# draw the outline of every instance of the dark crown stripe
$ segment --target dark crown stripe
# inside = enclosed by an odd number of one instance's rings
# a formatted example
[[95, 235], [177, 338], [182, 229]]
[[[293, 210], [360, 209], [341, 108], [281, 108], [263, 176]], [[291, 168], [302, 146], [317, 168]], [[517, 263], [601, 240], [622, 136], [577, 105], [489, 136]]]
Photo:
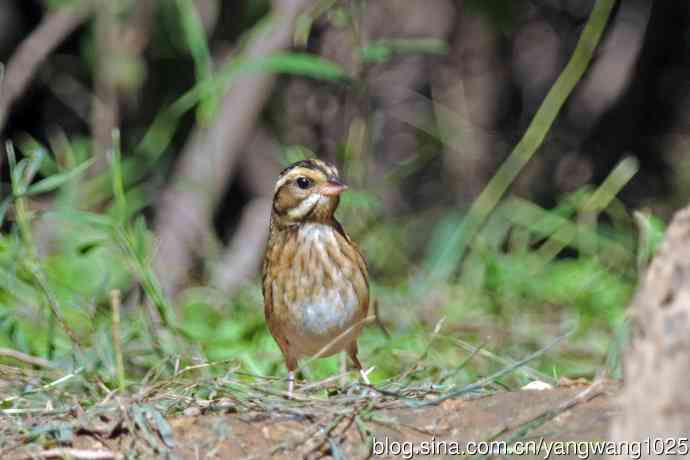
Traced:
[[301, 167], [322, 172], [324, 175], [328, 176], [329, 174], [323, 163], [318, 160], [309, 159], [296, 162], [283, 169], [278, 177], [282, 177], [290, 171], [298, 167]]

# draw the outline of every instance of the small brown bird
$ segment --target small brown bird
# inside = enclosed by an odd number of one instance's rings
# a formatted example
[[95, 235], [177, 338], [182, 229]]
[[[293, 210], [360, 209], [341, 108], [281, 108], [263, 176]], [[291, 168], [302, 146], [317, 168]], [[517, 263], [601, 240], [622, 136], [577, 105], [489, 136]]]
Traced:
[[326, 357], [345, 350], [355, 366], [360, 372], [365, 383], [370, 383], [357, 355], [357, 338], [361, 331], [368, 311], [369, 299], [368, 272], [363, 256], [334, 216], [341, 195], [348, 187], [341, 182], [336, 168], [315, 158], [294, 163], [281, 172], [275, 186], [270, 224], [270, 233], [264, 260], [262, 284], [266, 319], [269, 329], [282, 351], [288, 371], [288, 395], [292, 395], [298, 359], [308, 356]]

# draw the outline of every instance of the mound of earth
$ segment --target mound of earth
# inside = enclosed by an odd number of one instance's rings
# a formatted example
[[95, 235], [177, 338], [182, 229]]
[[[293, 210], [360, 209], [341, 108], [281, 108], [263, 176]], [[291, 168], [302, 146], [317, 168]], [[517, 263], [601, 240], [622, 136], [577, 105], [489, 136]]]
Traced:
[[[276, 403], [274, 410], [265, 404], [254, 408], [240, 407], [233, 401], [218, 401], [213, 405], [189, 405], [182, 415], [169, 418], [161, 430], [127, 430], [122, 422], [100, 432], [94, 428], [77, 430], [70, 446], [19, 447], [3, 454], [3, 458], [82, 458], [86, 459], [129, 458], [128, 454], [138, 458], [224, 459], [243, 458], [325, 458], [344, 459], [377, 457], [404, 458], [425, 454], [431, 458], [466, 454], [473, 457], [484, 454], [504, 455], [502, 441], [524, 450], [542, 449], [522, 458], [544, 458], [548, 448], [552, 453], [559, 448], [572, 450], [559, 458], [577, 458], [579, 453], [571, 441], [598, 441], [607, 439], [612, 418], [618, 412], [615, 397], [619, 390], [619, 383], [601, 382], [594, 385], [578, 384], [542, 390], [522, 390], [462, 399], [450, 399], [432, 404], [425, 400], [366, 395], [350, 396], [350, 405], [342, 397], [335, 403], [306, 399]], [[0, 423], [11, 423], [11, 419], [5, 416]], [[135, 420], [139, 428], [145, 423]], [[142, 412], [144, 419], [151, 416]]]

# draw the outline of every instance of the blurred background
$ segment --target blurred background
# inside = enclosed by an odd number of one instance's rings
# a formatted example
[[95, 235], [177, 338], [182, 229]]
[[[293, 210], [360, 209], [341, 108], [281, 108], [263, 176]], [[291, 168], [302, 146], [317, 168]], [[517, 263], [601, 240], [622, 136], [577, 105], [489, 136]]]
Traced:
[[[349, 187], [337, 216], [367, 255], [379, 320], [364, 333], [360, 347], [365, 363], [378, 366], [373, 379], [386, 379], [418, 365], [421, 351], [426, 365], [416, 378], [470, 379], [517, 360], [566, 334], [570, 335], [505, 386], [538, 374], [544, 379], [590, 377], [602, 371], [619, 376], [618, 355], [624, 328], [625, 308], [671, 214], [687, 203], [690, 190], [690, 3], [631, 0], [616, 3], [592, 62], [540, 147], [513, 182], [494, 176], [520, 139], [573, 52], [595, 2], [586, 0], [477, 1], [423, 0], [116, 0], [2, 0], [0, 11], [0, 62], [4, 63], [0, 109], [0, 346], [70, 366], [83, 366], [115, 380], [116, 357], [111, 338], [112, 290], [120, 291], [125, 362], [130, 377], [189, 363], [231, 359], [256, 375], [284, 375], [281, 357], [265, 326], [259, 280], [274, 181], [283, 166], [311, 155], [336, 163]], [[338, 369], [337, 358], [309, 365], [307, 378], [325, 377]], [[492, 187], [510, 187], [498, 205], [487, 208], [477, 198]], [[474, 207], [489, 216], [473, 235], [467, 227], [467, 212]]]

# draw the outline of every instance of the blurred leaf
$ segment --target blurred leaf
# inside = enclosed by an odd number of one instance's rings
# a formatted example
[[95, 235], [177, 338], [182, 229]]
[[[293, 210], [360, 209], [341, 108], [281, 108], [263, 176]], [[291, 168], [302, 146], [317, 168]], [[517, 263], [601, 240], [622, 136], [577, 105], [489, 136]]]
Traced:
[[341, 196], [341, 206], [356, 208], [365, 208], [373, 212], [380, 211], [382, 208], [382, 203], [375, 195], [369, 192], [349, 189], [348, 191]]
[[56, 174], [41, 180], [30, 186], [28, 188], [25, 194], [28, 195], [34, 195], [51, 191], [58, 188], [64, 184], [80, 175], [94, 163], [94, 159], [90, 159], [82, 163], [71, 170], [61, 173]]
[[120, 130], [114, 130], [112, 135], [113, 139], [113, 146], [110, 157], [110, 162], [112, 178], [113, 195], [115, 199], [114, 207], [115, 211], [116, 221], [121, 224], [125, 223], [127, 216], [127, 206], [121, 154]]
[[[135, 150], [135, 153], [146, 156], [151, 165], [166, 151], [172, 140], [180, 121], [179, 117], [172, 113], [172, 110], [162, 110], [156, 116], [153, 122], [148, 128], [139, 144]], [[125, 169], [132, 169], [128, 166], [135, 160], [129, 159], [124, 166]], [[133, 168], [140, 171], [144, 168]]]
[[14, 270], [9, 270], [0, 265], [0, 290], [3, 290], [10, 295], [26, 305], [36, 305], [39, 303], [38, 298], [38, 294], [31, 285], [19, 278]]
[[10, 178], [12, 182], [12, 186], [14, 186], [14, 172], [13, 172], [16, 168], [16, 154], [13, 143], [10, 141], [6, 141], [5, 146], [6, 154], [8, 159], [9, 167], [11, 174]]
[[[197, 81], [202, 81], [211, 78], [212, 74], [212, 61], [204, 28], [195, 3], [191, 0], [176, 0], [180, 20], [185, 37], [187, 46], [191, 53], [194, 63]], [[206, 91], [202, 94], [198, 114], [202, 121], [209, 121], [219, 102], [213, 91]]]
[[295, 26], [295, 31], [293, 35], [293, 43], [295, 47], [301, 47], [306, 48], [307, 46], [313, 23], [317, 19], [336, 4], [337, 0], [321, 0], [314, 2], [313, 6], [309, 10], [298, 17]]
[[153, 430], [152, 423], [152, 418], [148, 418], [155, 410], [150, 406], [145, 404], [129, 405], [129, 413], [139, 429], [137, 434], [140, 436], [154, 449], [167, 450], [161, 444]]
[[281, 52], [262, 58], [247, 62], [242, 70], [247, 72], [264, 71], [296, 75], [320, 79], [331, 80], [344, 80], [348, 79], [347, 75], [342, 67], [335, 63], [314, 54], [293, 52]]
[[376, 43], [360, 49], [360, 53], [363, 61], [368, 62], [381, 62], [389, 60], [393, 55], [394, 51], [388, 46], [382, 43]]
[[79, 245], [77, 249], [81, 255], [85, 255], [89, 253], [93, 250], [99, 247], [106, 245], [109, 241], [109, 239], [103, 238], [96, 238], [98, 239], [91, 240], [85, 243]]
[[629, 156], [620, 161], [594, 193], [585, 203], [583, 211], [588, 212], [600, 212], [605, 209], [614, 198], [639, 170], [639, 162], [635, 157]]
[[288, 74], [335, 81], [343, 81], [348, 79], [345, 71], [338, 65], [315, 54], [294, 52], [279, 52], [266, 56], [248, 58], [241, 55], [229, 61], [217, 74], [210, 78], [199, 82], [191, 89], [177, 99], [168, 109], [174, 117], [181, 116], [195, 106], [210, 91], [225, 94], [231, 87], [237, 77], [244, 74], [258, 73], [263, 72]]
[[[566, 100], [587, 69], [602, 36], [616, 0], [597, 0], [569, 61], [550, 90], [534, 116], [524, 135], [473, 203], [462, 226], [458, 226], [455, 232], [449, 236], [445, 251], [437, 263], [427, 268], [428, 276], [434, 279], [447, 279], [465, 254], [468, 245], [481, 229], [486, 220], [515, 179], [536, 152], [543, 142]], [[422, 286], [421, 279], [416, 285]]]
[[445, 41], [433, 38], [413, 38], [411, 39], [395, 39], [381, 40], [373, 42], [367, 46], [360, 49], [360, 55], [365, 62], [372, 62], [385, 61], [397, 54], [432, 54], [443, 55], [447, 54], [449, 47]]
[[663, 240], [665, 229], [665, 223], [648, 212], [636, 211], [633, 214], [639, 233], [637, 253], [637, 266], [640, 273], [647, 267], [656, 253], [658, 247]]
[[24, 180], [26, 185], [33, 181], [33, 179], [38, 171], [39, 171], [44, 160], [47, 156], [45, 149], [41, 146], [38, 146], [30, 151], [29, 156], [28, 154], [29, 162], [25, 174]]
[[150, 408], [149, 412], [152, 416], [154, 426], [160, 437], [166, 446], [171, 449], [175, 447], [174, 435], [171, 427], [161, 413], [153, 408]]
[[452, 248], [456, 243], [456, 239], [462, 228], [464, 227], [465, 217], [457, 213], [449, 213], [434, 227], [424, 260], [426, 266], [430, 268], [433, 267], [437, 270], [442, 269], [448, 273], [452, 272], [455, 259]]
[[109, 231], [113, 229], [113, 222], [110, 217], [90, 212], [74, 210], [59, 210], [57, 211], [47, 211], [43, 216], [47, 218], [52, 218], [70, 221], [74, 220], [74, 221], [96, 226]]
[[[546, 210], [531, 202], [516, 197], [512, 197], [503, 204], [497, 210], [503, 217], [515, 225], [525, 228], [533, 232], [536, 239], [548, 238], [552, 245], [557, 245], [561, 249], [572, 244], [576, 249], [586, 254], [589, 247], [598, 247], [602, 251], [613, 256], [618, 261], [624, 264], [630, 261], [631, 256], [624, 246], [593, 230], [579, 227], [566, 216], [562, 216], [551, 210]], [[583, 241], [596, 243], [582, 245]], [[589, 255], [598, 255], [599, 249], [594, 253]], [[581, 238], [575, 238], [576, 234]]]
[[213, 330], [207, 323], [203, 321], [191, 320], [187, 319], [181, 328], [187, 336], [191, 339], [198, 341], [203, 342], [207, 341], [209, 337], [213, 335]]
[[83, 0], [47, 0], [47, 4], [49, 8], [58, 8], [76, 5], [82, 1]]
[[135, 220], [131, 229], [133, 248], [136, 253], [141, 259], [147, 263], [150, 262], [150, 250], [152, 243], [152, 235], [148, 228], [145, 218], [140, 215]]
[[606, 377], [612, 379], [619, 380], [623, 378], [623, 354], [629, 342], [630, 336], [630, 319], [625, 318], [617, 327], [610, 342], [606, 358]]
[[480, 14], [488, 18], [495, 28], [504, 33], [510, 33], [517, 18], [521, 17], [519, 9], [525, 9], [527, 4], [510, 0], [467, 0], [463, 6], [469, 13]]
[[315, 153], [309, 149], [303, 146], [299, 145], [295, 145], [293, 146], [286, 146], [284, 149], [284, 156], [283, 165], [287, 166], [293, 163], [303, 160], [316, 157]]
[[[604, 181], [586, 200], [580, 207], [579, 224], [575, 227], [564, 227], [552, 235], [539, 249], [539, 253], [545, 263], [555, 257], [578, 236], [580, 237], [579, 248], [585, 252], [598, 253], [598, 245], [594, 244], [596, 240], [585, 235], [594, 231], [597, 214], [603, 211], [620, 191], [632, 178], [637, 173], [639, 166], [638, 161], [633, 157], [626, 157], [614, 168]], [[630, 258], [628, 253], [623, 247], [622, 251], [616, 251], [616, 260], [624, 260]], [[583, 218], [592, 223], [591, 225], [582, 225]]]
[[[31, 156], [34, 152], [39, 151], [44, 153], [49, 151], [47, 148], [30, 135], [24, 134], [19, 143], [19, 147], [26, 156]], [[58, 168], [54, 159], [49, 155], [43, 155], [39, 167], [40, 173], [44, 176], [48, 176], [58, 172]]]
[[[135, 151], [145, 154], [148, 158], [152, 162], [162, 155], [168, 147], [179, 124], [179, 119], [203, 100], [208, 94], [213, 93], [219, 97], [227, 92], [239, 75], [248, 73], [267, 72], [291, 74], [320, 79], [339, 81], [347, 81], [347, 76], [344, 70], [336, 64], [313, 54], [305, 53], [277, 53], [270, 56], [252, 59], [248, 59], [241, 56], [231, 60], [215, 75], [198, 82], [195, 86], [181, 96], [166, 109], [161, 110], [137, 147]], [[141, 176], [142, 167], [132, 167], [134, 178]], [[130, 169], [128, 164], [123, 167]]]
[[1, 228], [4, 222], [4, 218], [11, 203], [12, 196], [7, 196], [5, 199], [0, 202], [0, 228]]
[[28, 166], [28, 160], [25, 158], [18, 162], [14, 168], [11, 168], [11, 183], [14, 196], [21, 196], [24, 192], [26, 188], [26, 184], [24, 180], [25, 175], [25, 171]]
[[236, 342], [240, 341], [245, 330], [246, 323], [236, 321], [232, 318], [229, 318], [221, 322], [215, 329], [214, 335], [212, 340], [216, 343]]

